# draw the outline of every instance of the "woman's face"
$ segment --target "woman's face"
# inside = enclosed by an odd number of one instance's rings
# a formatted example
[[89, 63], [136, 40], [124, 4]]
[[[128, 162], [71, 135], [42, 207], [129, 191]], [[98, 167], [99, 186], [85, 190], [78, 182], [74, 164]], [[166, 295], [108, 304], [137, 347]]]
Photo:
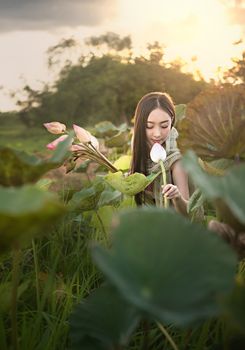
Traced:
[[149, 147], [152, 147], [155, 142], [162, 144], [166, 141], [171, 129], [171, 118], [169, 114], [161, 109], [157, 108], [152, 111], [149, 115], [147, 121], [146, 127], [146, 131], [147, 143]]

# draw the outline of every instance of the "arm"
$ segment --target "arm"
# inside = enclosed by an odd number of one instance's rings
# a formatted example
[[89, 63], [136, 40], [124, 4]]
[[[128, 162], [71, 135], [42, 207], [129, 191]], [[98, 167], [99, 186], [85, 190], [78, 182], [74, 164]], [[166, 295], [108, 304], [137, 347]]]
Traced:
[[189, 198], [188, 176], [187, 175], [182, 166], [180, 160], [177, 160], [172, 166], [171, 171], [172, 169], [173, 183], [175, 184], [167, 184], [163, 189], [163, 193], [167, 198], [172, 200], [175, 208], [178, 212], [182, 214], [187, 215], [187, 206]]

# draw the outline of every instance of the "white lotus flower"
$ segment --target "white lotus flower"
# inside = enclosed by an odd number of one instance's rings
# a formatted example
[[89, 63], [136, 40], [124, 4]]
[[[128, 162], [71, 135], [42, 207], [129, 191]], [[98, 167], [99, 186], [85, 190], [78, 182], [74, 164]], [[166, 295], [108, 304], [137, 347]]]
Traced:
[[164, 161], [166, 159], [167, 155], [165, 149], [158, 143], [154, 143], [154, 144], [151, 149], [150, 153], [150, 157], [153, 162], [155, 163], [159, 163], [160, 160]]

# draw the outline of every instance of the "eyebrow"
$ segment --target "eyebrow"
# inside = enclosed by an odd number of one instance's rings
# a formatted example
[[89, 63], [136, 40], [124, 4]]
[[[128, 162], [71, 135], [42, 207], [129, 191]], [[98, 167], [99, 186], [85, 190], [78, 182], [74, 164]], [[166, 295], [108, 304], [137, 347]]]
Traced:
[[[165, 121], [160, 122], [160, 124], [167, 123], [169, 122], [169, 120], [165, 120]], [[146, 123], [155, 124], [155, 122], [150, 121], [146, 121], [148, 122]]]

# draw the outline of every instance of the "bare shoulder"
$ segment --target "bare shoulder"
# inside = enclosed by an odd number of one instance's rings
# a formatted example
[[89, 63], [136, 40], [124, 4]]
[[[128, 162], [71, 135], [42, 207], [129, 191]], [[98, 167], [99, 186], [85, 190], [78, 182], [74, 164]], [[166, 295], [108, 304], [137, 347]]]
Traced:
[[178, 187], [184, 199], [188, 200], [189, 198], [189, 197], [188, 176], [183, 167], [181, 163], [181, 160], [177, 160], [171, 167], [173, 179], [174, 184]]

